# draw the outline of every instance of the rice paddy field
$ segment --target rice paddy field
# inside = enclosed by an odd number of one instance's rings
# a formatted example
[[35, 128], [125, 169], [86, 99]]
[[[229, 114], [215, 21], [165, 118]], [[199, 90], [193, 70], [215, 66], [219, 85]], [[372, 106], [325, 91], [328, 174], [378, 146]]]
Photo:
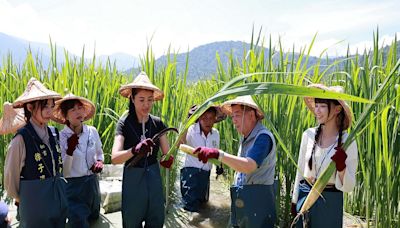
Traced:
[[[97, 107], [96, 116], [86, 124], [95, 126], [99, 132], [104, 148], [106, 162], [110, 164], [110, 156], [117, 120], [128, 108], [128, 100], [119, 95], [118, 90], [121, 84], [130, 83], [140, 70], [147, 72], [153, 82], [165, 92], [164, 101], [154, 103], [152, 113], [161, 117], [168, 126], [184, 128], [188, 109], [193, 104], [202, 104], [230, 82], [244, 75], [248, 75], [237, 81], [238, 85], [248, 88], [246, 93], [255, 94], [254, 98], [267, 115], [263, 123], [273, 131], [278, 142], [276, 175], [279, 190], [276, 195], [279, 227], [288, 227], [291, 222], [290, 209], [291, 191], [295, 176], [297, 156], [302, 133], [306, 129], [315, 125], [315, 119], [305, 106], [301, 96], [288, 94], [284, 89], [271, 89], [267, 92], [260, 92], [250, 85], [257, 83], [264, 85], [268, 83], [301, 86], [319, 82], [330, 85], [340, 85], [347, 89], [345, 93], [377, 102], [372, 105], [358, 102], [350, 102], [354, 115], [355, 121], [350, 131], [354, 134], [359, 150], [359, 162], [356, 187], [353, 192], [345, 195], [345, 212], [358, 216], [366, 220], [370, 227], [400, 227], [400, 85], [399, 54], [396, 40], [386, 49], [379, 46], [378, 32], [373, 34], [374, 49], [368, 50], [360, 50], [359, 54], [345, 56], [335, 61], [330, 60], [322, 53], [317, 62], [311, 65], [307, 62], [313, 41], [306, 47], [283, 51], [281, 43], [273, 45], [272, 42], [259, 37], [252, 39], [249, 50], [243, 49], [246, 59], [237, 59], [229, 53], [214, 53], [219, 64], [213, 75], [209, 75], [209, 79], [189, 83], [187, 73], [177, 73], [176, 64], [176, 53], [167, 53], [168, 58], [166, 64], [158, 66], [150, 45], [142, 57], [140, 69], [131, 74], [118, 71], [113, 63], [109, 62], [100, 64], [94, 55], [89, 62], [86, 58], [72, 58], [65, 52], [65, 62], [60, 65], [53, 47], [52, 62], [48, 68], [44, 68], [39, 57], [28, 54], [24, 64], [20, 66], [14, 65], [12, 54], [5, 58], [0, 69], [0, 102], [13, 101], [23, 92], [28, 81], [32, 77], [38, 78], [48, 87], [64, 95], [70, 92], [87, 98], [93, 101]], [[238, 148], [239, 137], [230, 119], [215, 125], [221, 133], [221, 150], [235, 154]], [[170, 195], [179, 170], [173, 168], [171, 172], [163, 172], [166, 195]], [[13, 135], [0, 136], [0, 167], [1, 181], [7, 146]], [[221, 96], [213, 101], [218, 104], [241, 93], [232, 91], [229, 95]], [[219, 60], [221, 55], [229, 55], [229, 62], [223, 62]], [[233, 171], [226, 168], [228, 175], [228, 182], [232, 181]], [[177, 138], [172, 133], [169, 137], [171, 146]], [[186, 64], [196, 60], [187, 58]], [[268, 54], [262, 47], [270, 48]], [[181, 153], [174, 149], [171, 154]]]

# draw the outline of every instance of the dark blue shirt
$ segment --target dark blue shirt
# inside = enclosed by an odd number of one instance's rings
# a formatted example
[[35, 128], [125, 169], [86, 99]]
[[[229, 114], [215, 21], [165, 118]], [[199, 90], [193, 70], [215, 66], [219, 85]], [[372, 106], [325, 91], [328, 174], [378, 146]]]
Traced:
[[247, 157], [249, 157], [254, 160], [257, 164], [258, 168], [262, 163], [263, 161], [268, 155], [272, 149], [272, 140], [270, 136], [266, 134], [260, 134], [255, 140], [253, 147], [251, 148], [247, 154]]

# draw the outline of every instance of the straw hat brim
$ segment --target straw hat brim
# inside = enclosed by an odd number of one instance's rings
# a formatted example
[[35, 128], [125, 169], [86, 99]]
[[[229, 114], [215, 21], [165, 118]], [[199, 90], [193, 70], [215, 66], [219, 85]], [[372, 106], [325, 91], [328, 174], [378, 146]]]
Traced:
[[83, 104], [84, 110], [84, 121], [86, 121], [90, 119], [94, 116], [96, 109], [94, 104], [89, 100], [85, 98], [73, 95], [67, 95], [67, 96], [57, 101], [53, 110], [53, 120], [59, 123], [64, 124], [66, 123], [66, 119], [62, 113], [61, 108], [61, 104], [66, 101], [71, 100], [78, 100]]
[[[215, 123], [218, 123], [226, 119], [227, 115], [223, 112], [221, 106], [217, 105], [211, 105], [205, 112], [209, 109], [211, 108], [215, 108], [216, 110], [216, 119]], [[188, 116], [189, 118], [198, 108], [198, 106], [197, 105], [193, 105], [189, 111]]]
[[[353, 115], [352, 111], [349, 105], [343, 100], [337, 100], [343, 108], [345, 115], [343, 130], [345, 130], [349, 128], [351, 126]], [[315, 107], [315, 98], [313, 97], [304, 97], [304, 100], [306, 105], [311, 112], [314, 113]], [[307, 87], [318, 88], [327, 91], [340, 92], [337, 90], [333, 88], [335, 87], [328, 87], [324, 85], [320, 84], [312, 84]]]
[[35, 101], [41, 100], [54, 99], [56, 100], [61, 99], [61, 95], [57, 93], [54, 91], [47, 89], [41, 82], [34, 78], [31, 78], [28, 83], [26, 88], [22, 95], [20, 96], [14, 101], [13, 106], [15, 108], [22, 108], [24, 104]]
[[14, 109], [12, 104], [8, 102], [5, 102], [3, 106], [3, 116], [0, 120], [0, 134], [3, 135], [7, 134], [14, 133], [26, 124], [24, 113], [24, 110], [20, 108], [16, 109]]
[[164, 94], [157, 86], [147, 83], [136, 83], [134, 82], [129, 84], [121, 86], [120, 90], [119, 88], [119, 93], [124, 97], [128, 98], [130, 97], [132, 93], [132, 89], [140, 89], [149, 90], [153, 91], [154, 100], [157, 101], [162, 100], [164, 96]]
[[224, 113], [229, 116], [232, 116], [232, 105], [241, 105], [250, 107], [256, 110], [256, 116], [258, 120], [262, 120], [264, 118], [264, 114], [259, 107], [255, 104], [249, 102], [236, 100], [235, 99], [233, 100], [227, 101], [222, 104], [221, 108], [223, 113]]

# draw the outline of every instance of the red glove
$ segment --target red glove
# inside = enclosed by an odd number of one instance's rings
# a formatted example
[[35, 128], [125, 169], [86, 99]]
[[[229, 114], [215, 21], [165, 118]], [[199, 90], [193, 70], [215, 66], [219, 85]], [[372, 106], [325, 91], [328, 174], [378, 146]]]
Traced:
[[296, 204], [295, 203], [291, 203], [291, 215], [294, 217], [298, 216], [297, 215]]
[[169, 169], [172, 165], [174, 160], [174, 157], [171, 155], [170, 155], [168, 160], [164, 160], [166, 155], [164, 155], [162, 157], [161, 156], [160, 165], [164, 167]]
[[345, 161], [347, 157], [347, 155], [342, 147], [335, 147], [336, 151], [336, 152], [331, 158], [336, 164], [336, 168], [339, 172], [344, 170], [346, 167]]
[[100, 173], [103, 169], [103, 161], [99, 160], [95, 162], [90, 169], [93, 173]]
[[68, 156], [73, 156], [73, 153], [76, 148], [76, 146], [77, 146], [79, 142], [79, 138], [77, 134], [75, 134], [71, 135], [67, 140], [67, 143], [68, 147], [66, 152]]
[[207, 163], [208, 159], [213, 158], [218, 159], [219, 157], [219, 150], [215, 148], [201, 147], [197, 147], [194, 151], [193, 153], [198, 155], [198, 159], [204, 163]]
[[134, 155], [141, 153], [147, 154], [147, 153], [151, 152], [152, 147], [155, 145], [152, 139], [148, 138], [144, 140], [137, 144], [135, 148], [132, 148], [131, 153]]

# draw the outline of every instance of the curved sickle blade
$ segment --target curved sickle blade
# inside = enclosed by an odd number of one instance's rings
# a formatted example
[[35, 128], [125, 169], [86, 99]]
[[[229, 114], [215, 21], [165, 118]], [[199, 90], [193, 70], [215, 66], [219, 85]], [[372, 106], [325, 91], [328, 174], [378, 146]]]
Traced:
[[[170, 131], [175, 131], [173, 132], [179, 133], [177, 129], [178, 128], [166, 128], [162, 130], [158, 133], [156, 134], [152, 137], [153, 142], [155, 142], [159, 140], [163, 135]], [[127, 166], [128, 168], [136, 165], [139, 161], [141, 159], [148, 154], [144, 153], [140, 153], [133, 157], [133, 158], [128, 164]]]

